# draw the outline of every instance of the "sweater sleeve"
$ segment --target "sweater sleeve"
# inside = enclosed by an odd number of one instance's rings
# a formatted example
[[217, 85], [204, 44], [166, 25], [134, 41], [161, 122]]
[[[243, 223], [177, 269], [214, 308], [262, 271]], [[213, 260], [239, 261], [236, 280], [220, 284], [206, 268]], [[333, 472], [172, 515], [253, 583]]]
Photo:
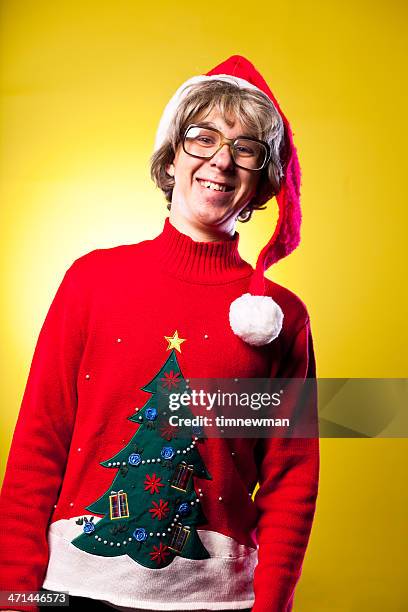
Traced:
[[[0, 591], [38, 591], [42, 586], [48, 564], [49, 553], [47, 538], [47, 528], [63, 479], [75, 419], [77, 402], [76, 383], [83, 346], [84, 334], [81, 314], [83, 297], [78, 285], [78, 259], [66, 272], [51, 304], [39, 334], [31, 364], [12, 440], [0, 497]], [[33, 611], [38, 609], [36, 605], [25, 606], [3, 602], [0, 608]]]
[[[258, 462], [259, 488], [254, 500], [258, 511], [257, 539], [258, 543], [258, 562], [254, 574], [255, 603], [252, 612], [291, 612], [295, 588], [301, 573], [302, 565], [313, 521], [318, 490], [319, 468], [319, 438], [275, 438], [258, 439], [256, 450]], [[309, 319], [297, 334], [281, 365], [277, 378], [316, 378], [316, 369], [311, 329]], [[317, 425], [317, 387], [314, 383], [312, 393], [308, 395], [306, 410], [313, 412]]]

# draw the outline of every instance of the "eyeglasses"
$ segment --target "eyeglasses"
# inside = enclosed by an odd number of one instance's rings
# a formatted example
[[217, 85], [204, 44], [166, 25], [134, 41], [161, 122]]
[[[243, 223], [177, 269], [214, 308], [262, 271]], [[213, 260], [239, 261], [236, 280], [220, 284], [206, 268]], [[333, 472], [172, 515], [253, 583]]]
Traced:
[[224, 144], [228, 144], [231, 154], [236, 166], [253, 171], [258, 171], [263, 169], [269, 161], [271, 153], [269, 145], [264, 141], [253, 138], [241, 136], [234, 139], [228, 139], [217, 129], [198, 124], [191, 124], [187, 128], [184, 134], [182, 142], [183, 149], [187, 154], [197, 158], [210, 159], [219, 151]]

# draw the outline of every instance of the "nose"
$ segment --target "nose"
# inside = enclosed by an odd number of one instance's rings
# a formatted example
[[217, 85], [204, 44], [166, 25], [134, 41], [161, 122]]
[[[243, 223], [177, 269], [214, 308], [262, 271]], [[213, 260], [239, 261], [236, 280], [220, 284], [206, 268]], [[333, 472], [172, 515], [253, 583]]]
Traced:
[[233, 169], [234, 165], [234, 161], [232, 157], [231, 152], [229, 145], [226, 142], [220, 149], [213, 157], [210, 161], [210, 164], [215, 166], [223, 170], [229, 170]]

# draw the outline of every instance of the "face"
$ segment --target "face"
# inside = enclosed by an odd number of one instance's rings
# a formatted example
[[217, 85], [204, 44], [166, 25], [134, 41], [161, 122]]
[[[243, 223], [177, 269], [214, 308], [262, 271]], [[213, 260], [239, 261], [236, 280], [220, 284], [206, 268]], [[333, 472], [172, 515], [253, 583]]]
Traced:
[[[237, 216], [251, 200], [256, 192], [260, 173], [235, 166], [229, 147], [225, 144], [211, 159], [201, 159], [193, 157], [184, 152], [181, 143], [176, 153], [173, 163], [166, 167], [166, 171], [175, 178], [175, 185], [173, 190], [170, 214], [170, 220], [183, 231], [188, 233], [188, 228], [194, 228], [202, 234], [217, 235], [225, 233], [233, 235]], [[202, 119], [210, 123], [227, 137], [232, 139], [240, 135], [255, 136], [246, 132], [241, 123], [237, 120], [232, 127], [228, 126], [218, 110], [214, 109]], [[218, 191], [204, 185], [205, 180], [227, 185], [228, 191]]]

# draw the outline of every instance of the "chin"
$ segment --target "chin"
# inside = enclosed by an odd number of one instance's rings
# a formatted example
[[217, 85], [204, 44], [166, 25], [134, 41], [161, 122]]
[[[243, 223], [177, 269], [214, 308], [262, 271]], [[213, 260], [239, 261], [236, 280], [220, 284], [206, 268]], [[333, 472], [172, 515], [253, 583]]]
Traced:
[[194, 216], [202, 223], [208, 225], [217, 225], [223, 221], [225, 217], [225, 211], [220, 209], [216, 209], [208, 203], [204, 205], [200, 206], [200, 208], [194, 211]]

